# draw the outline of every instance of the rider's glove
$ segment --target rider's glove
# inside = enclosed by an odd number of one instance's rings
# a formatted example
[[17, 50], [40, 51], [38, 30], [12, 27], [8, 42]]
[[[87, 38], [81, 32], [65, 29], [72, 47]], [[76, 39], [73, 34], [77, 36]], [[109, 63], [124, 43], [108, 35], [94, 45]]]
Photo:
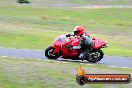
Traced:
[[79, 45], [77, 46], [73, 46], [73, 49], [80, 49], [82, 47]]

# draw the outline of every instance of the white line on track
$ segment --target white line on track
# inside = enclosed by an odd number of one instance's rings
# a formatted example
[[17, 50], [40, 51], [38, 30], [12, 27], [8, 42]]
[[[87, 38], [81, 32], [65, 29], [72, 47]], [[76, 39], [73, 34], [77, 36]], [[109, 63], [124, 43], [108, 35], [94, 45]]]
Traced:
[[[132, 69], [132, 68], [127, 67], [123, 67], [113, 66], [102, 65], [100, 65], [105, 67], [108, 66], [106, 67], [119, 68], [123, 68]], [[52, 60], [46, 59], [34, 59], [36, 60], [49, 62]], [[68, 63], [70, 62], [58, 61], [53, 60], [54, 62], [59, 63], [65, 63], [63, 64]], [[90, 64], [81, 63], [79, 64], [85, 65], [89, 66], [87, 65], [93, 65], [95, 64]], [[6, 58], [10, 56], [0, 56], [1, 57], [3, 57]], [[25, 58], [18, 58], [20, 59], [27, 59]], [[10, 57], [12, 58], [16, 58], [18, 57]]]
[[9, 57], [7, 56], [0, 56], [3, 57]]

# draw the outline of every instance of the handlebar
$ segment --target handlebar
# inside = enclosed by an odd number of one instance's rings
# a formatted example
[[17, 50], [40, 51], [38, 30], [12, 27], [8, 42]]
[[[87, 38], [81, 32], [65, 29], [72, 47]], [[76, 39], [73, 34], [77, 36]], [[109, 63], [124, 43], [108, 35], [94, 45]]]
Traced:
[[66, 37], [75, 36], [74, 34], [67, 34]]

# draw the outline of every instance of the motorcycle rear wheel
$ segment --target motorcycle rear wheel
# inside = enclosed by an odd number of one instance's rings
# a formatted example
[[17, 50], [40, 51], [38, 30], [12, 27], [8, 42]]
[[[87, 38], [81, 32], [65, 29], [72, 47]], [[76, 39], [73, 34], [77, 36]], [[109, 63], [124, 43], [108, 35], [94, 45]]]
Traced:
[[54, 50], [55, 49], [51, 46], [49, 46], [45, 51], [45, 56], [49, 59], [56, 59], [60, 56], [58, 54], [54, 54], [56, 55], [52, 54]]
[[92, 54], [91, 53], [88, 59], [87, 57], [87, 61], [94, 63], [98, 62], [103, 58], [104, 54], [102, 50], [100, 49], [98, 50], [94, 50]]

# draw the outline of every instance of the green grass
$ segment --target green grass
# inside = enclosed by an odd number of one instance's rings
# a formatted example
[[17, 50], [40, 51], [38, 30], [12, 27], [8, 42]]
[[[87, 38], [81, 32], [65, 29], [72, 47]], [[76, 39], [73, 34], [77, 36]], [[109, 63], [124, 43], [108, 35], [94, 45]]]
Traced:
[[48, 45], [52, 45], [53, 42], [57, 35], [63, 34], [66, 33], [73, 33], [73, 30], [74, 26], [79, 25], [84, 25], [84, 26], [91, 35], [93, 37], [104, 39], [108, 41], [109, 46], [108, 48], [104, 50], [107, 55], [115, 55], [128, 56], [132, 56], [132, 42], [131, 38], [132, 32], [131, 28], [132, 26], [132, 9], [128, 8], [119, 8], [99, 9], [83, 9], [79, 8], [49, 7], [40, 7], [42, 8], [37, 7], [33, 7], [25, 5], [0, 5], [0, 46], [3, 47], [13, 47], [20, 48], [39, 49], [43, 49], [48, 47]]
[[[67, 88], [71, 88], [75, 87], [76, 88], [80, 88], [80, 87], [76, 82], [75, 75], [76, 77], [78, 67], [79, 67], [81, 64], [88, 74], [108, 73], [119, 74], [121, 73], [128, 74], [132, 75], [131, 70], [132, 72], [132, 69], [116, 68], [107, 67], [95, 64], [84, 64], [69, 62], [61, 63], [64, 61], [58, 62], [59, 61], [45, 60], [39, 60], [41, 61], [30, 59], [26, 59], [8, 58], [2, 58], [1, 56], [0, 61], [0, 88], [47, 88], [63, 88], [63, 87]], [[84, 85], [83, 88], [121, 88], [125, 88], [132, 87], [132, 83], [128, 84], [92, 84]]]

